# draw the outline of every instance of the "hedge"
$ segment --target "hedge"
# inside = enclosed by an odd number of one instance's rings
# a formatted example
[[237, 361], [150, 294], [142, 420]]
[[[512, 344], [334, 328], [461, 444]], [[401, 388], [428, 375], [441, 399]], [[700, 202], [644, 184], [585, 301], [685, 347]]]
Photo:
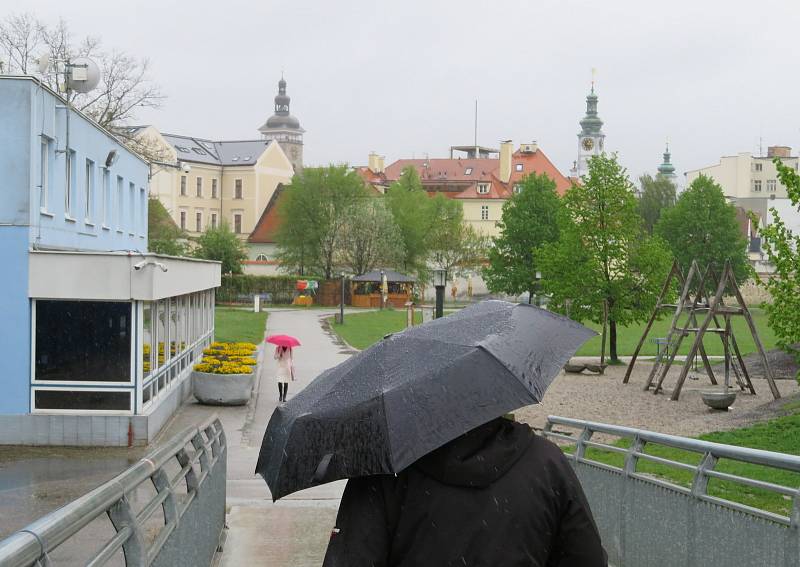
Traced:
[[216, 302], [221, 303], [252, 303], [254, 295], [261, 295], [264, 301], [274, 304], [291, 304], [295, 296], [297, 279], [314, 280], [322, 282], [324, 278], [317, 276], [304, 276], [290, 275], [270, 276], [248, 275], [223, 275], [221, 285], [216, 294]]

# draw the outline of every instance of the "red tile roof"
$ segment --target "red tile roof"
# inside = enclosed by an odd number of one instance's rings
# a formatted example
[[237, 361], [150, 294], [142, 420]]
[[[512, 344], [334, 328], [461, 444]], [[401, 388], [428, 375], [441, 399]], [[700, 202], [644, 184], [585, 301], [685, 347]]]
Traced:
[[275, 236], [280, 223], [280, 218], [278, 214], [278, 206], [286, 188], [283, 184], [279, 184], [276, 188], [274, 192], [255, 227], [248, 238], [248, 243], [270, 244], [275, 242]]
[[[440, 192], [451, 198], [464, 199], [508, 199], [512, 194], [514, 184], [530, 173], [546, 174], [555, 181], [558, 194], [563, 195], [573, 183], [557, 169], [540, 148], [533, 152], [514, 152], [512, 157], [510, 181], [503, 183], [499, 177], [500, 162], [499, 158], [407, 159], [398, 160], [387, 167], [385, 173], [386, 181], [391, 182], [399, 178], [403, 169], [410, 166], [415, 168], [419, 174], [424, 187], [430, 192]], [[479, 182], [490, 183], [489, 193], [485, 194], [478, 193], [477, 188]], [[517, 166], [521, 166], [521, 171], [517, 171]]]

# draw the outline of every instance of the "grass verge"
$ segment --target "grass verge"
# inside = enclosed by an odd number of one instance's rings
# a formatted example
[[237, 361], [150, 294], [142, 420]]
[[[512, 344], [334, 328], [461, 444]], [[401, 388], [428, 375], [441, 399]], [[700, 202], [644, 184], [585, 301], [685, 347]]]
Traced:
[[[355, 348], [362, 350], [382, 339], [385, 335], [403, 330], [406, 326], [406, 311], [386, 309], [387, 310], [353, 314], [345, 314], [344, 324], [338, 324], [331, 320], [331, 327], [342, 339]], [[417, 312], [415, 316], [415, 323], [421, 323], [422, 319], [421, 313]]]
[[247, 310], [228, 307], [216, 307], [215, 312], [215, 340], [222, 342], [248, 342], [260, 344], [264, 337], [267, 313], [263, 312], [255, 313], [251, 310]]
[[[779, 452], [800, 456], [800, 403], [795, 402], [784, 407], [795, 411], [791, 414], [744, 428], [701, 435], [698, 439], [720, 443]], [[788, 497], [761, 489], [712, 478], [708, 485], [707, 494], [786, 516], [790, 514], [792, 502]], [[800, 484], [800, 474], [722, 458], [714, 469], [718, 471], [781, 485], [796, 489]], [[691, 486], [693, 478], [692, 472], [640, 459], [637, 466], [637, 472], [653, 476], [687, 488]], [[650, 455], [696, 466], [702, 458], [700, 454], [657, 445], [646, 446], [644, 452]], [[620, 468], [624, 466], [624, 455], [592, 447], [587, 449], [586, 458]], [[617, 447], [629, 448], [630, 440], [621, 439], [612, 444]], [[574, 446], [564, 446], [565, 452], [574, 452]]]

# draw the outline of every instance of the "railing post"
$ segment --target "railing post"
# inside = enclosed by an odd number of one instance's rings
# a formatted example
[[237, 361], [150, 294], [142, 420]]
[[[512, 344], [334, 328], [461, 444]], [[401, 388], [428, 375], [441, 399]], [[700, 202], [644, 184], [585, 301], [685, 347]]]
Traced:
[[191, 442], [194, 448], [199, 454], [199, 458], [202, 472], [209, 472], [211, 464], [209, 455], [210, 447], [203, 437], [199, 430], [198, 431], [191, 440]]
[[708, 477], [705, 471], [713, 470], [716, 465], [718, 458], [710, 452], [706, 452], [701, 462], [697, 468], [693, 479], [691, 491], [695, 497], [707, 495]]
[[[198, 486], [198, 478], [193, 467], [190, 467], [185, 477], [187, 492], [197, 491]], [[184, 449], [180, 449], [175, 456], [181, 466], [181, 468], [191, 464], [191, 460], [186, 450]]]
[[159, 468], [150, 478], [159, 494], [166, 491], [167, 495], [162, 505], [162, 509], [164, 514], [165, 526], [173, 522], [177, 525], [179, 521], [179, 516], [174, 492], [170, 484], [169, 478], [163, 468]]
[[584, 443], [592, 438], [592, 432], [588, 426], [584, 426], [584, 427], [577, 439], [575, 455], [575, 459], [576, 463], [583, 459], [585, 455], [586, 447]]
[[641, 439], [639, 434], [637, 433], [625, 457], [624, 472], [626, 476], [630, 476], [636, 472], [637, 463], [639, 458], [637, 454], [643, 451], [646, 442]]
[[142, 536], [141, 527], [138, 523], [135, 515], [126, 496], [124, 494], [123, 497], [110, 507], [107, 513], [116, 531], [119, 532], [127, 527], [132, 531], [123, 545], [123, 552], [125, 557], [126, 567], [147, 567], [147, 549]]

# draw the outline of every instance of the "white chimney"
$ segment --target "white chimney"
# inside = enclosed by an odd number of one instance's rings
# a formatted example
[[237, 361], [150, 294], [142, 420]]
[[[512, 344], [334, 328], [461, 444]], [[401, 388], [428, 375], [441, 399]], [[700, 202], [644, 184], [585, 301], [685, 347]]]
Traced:
[[512, 168], [512, 164], [513, 144], [511, 140], [501, 142], [500, 147], [500, 179], [503, 183], [507, 183], [510, 180]]

